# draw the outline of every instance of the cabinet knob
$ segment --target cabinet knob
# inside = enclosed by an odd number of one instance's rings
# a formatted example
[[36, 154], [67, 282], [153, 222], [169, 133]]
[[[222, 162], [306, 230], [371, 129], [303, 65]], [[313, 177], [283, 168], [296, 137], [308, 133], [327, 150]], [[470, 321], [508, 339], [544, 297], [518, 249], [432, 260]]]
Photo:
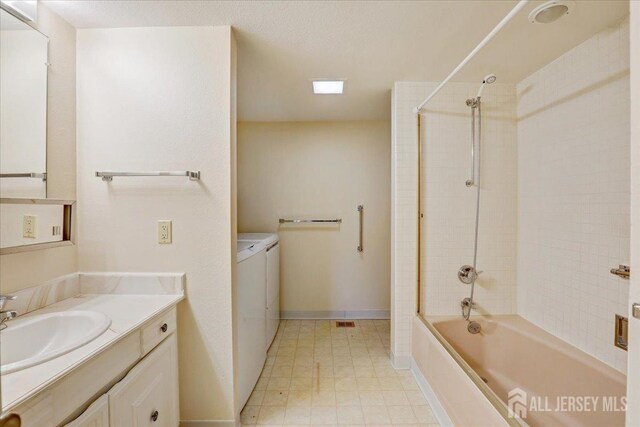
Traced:
[[166, 332], [168, 330], [168, 326], [165, 322], [160, 328], [162, 332]]
[[154, 410], [151, 415], [151, 418], [152, 422], [156, 422], [158, 418], [159, 414], [160, 413], [156, 410]]

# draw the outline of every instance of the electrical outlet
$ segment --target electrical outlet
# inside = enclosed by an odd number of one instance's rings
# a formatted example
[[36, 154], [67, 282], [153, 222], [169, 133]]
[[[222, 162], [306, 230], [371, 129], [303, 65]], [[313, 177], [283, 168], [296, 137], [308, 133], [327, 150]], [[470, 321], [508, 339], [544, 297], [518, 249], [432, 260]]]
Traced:
[[37, 216], [33, 215], [23, 215], [23, 238], [37, 238]]
[[158, 244], [172, 244], [172, 224], [171, 220], [162, 220], [158, 222]]

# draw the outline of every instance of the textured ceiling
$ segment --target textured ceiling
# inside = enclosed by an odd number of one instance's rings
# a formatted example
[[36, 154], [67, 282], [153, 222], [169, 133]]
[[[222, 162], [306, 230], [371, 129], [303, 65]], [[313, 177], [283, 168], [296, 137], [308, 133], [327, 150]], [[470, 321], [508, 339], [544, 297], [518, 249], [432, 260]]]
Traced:
[[[390, 89], [394, 81], [440, 81], [462, 60], [517, 2], [511, 1], [187, 1], [77, 1], [47, 1], [43, 2], [77, 28], [149, 26], [233, 25], [238, 41], [239, 119], [261, 121], [284, 120], [343, 120], [386, 119], [390, 118]], [[461, 72], [456, 81], [478, 81], [489, 72], [496, 73], [500, 82], [517, 82], [594, 34], [628, 14], [628, 1], [577, 1], [574, 11], [552, 25], [529, 24], [526, 14], [541, 2], [532, 2]], [[310, 80], [314, 78], [345, 78], [347, 82], [343, 96], [313, 96]]]

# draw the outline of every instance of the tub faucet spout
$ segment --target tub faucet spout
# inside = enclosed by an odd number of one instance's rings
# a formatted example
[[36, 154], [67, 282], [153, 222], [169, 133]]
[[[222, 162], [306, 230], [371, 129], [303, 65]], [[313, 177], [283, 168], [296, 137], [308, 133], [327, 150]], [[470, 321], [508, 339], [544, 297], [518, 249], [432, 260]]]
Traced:
[[465, 298], [461, 301], [460, 305], [462, 310], [462, 314], [464, 318], [468, 320], [472, 309], [476, 307], [475, 301], [474, 303], [471, 298]]

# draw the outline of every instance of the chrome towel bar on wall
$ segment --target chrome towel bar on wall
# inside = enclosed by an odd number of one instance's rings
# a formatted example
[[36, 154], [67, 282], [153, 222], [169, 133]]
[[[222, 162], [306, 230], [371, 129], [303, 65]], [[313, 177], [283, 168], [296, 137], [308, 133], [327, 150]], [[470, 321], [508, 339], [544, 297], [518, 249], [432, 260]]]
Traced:
[[140, 172], [125, 172], [103, 171], [95, 171], [95, 177], [101, 177], [103, 181], [109, 182], [113, 180], [113, 177], [180, 177], [184, 176], [194, 181], [200, 180], [200, 171], [162, 171]]
[[331, 219], [286, 219], [280, 218], [279, 221], [280, 224], [291, 223], [296, 223], [294, 224], [303, 223], [335, 223], [339, 224], [343, 222], [341, 218]]
[[41, 181], [46, 181], [47, 175], [46, 173], [28, 172], [26, 173], [4, 173], [0, 174], [0, 178], [35, 178], [43, 180]]

